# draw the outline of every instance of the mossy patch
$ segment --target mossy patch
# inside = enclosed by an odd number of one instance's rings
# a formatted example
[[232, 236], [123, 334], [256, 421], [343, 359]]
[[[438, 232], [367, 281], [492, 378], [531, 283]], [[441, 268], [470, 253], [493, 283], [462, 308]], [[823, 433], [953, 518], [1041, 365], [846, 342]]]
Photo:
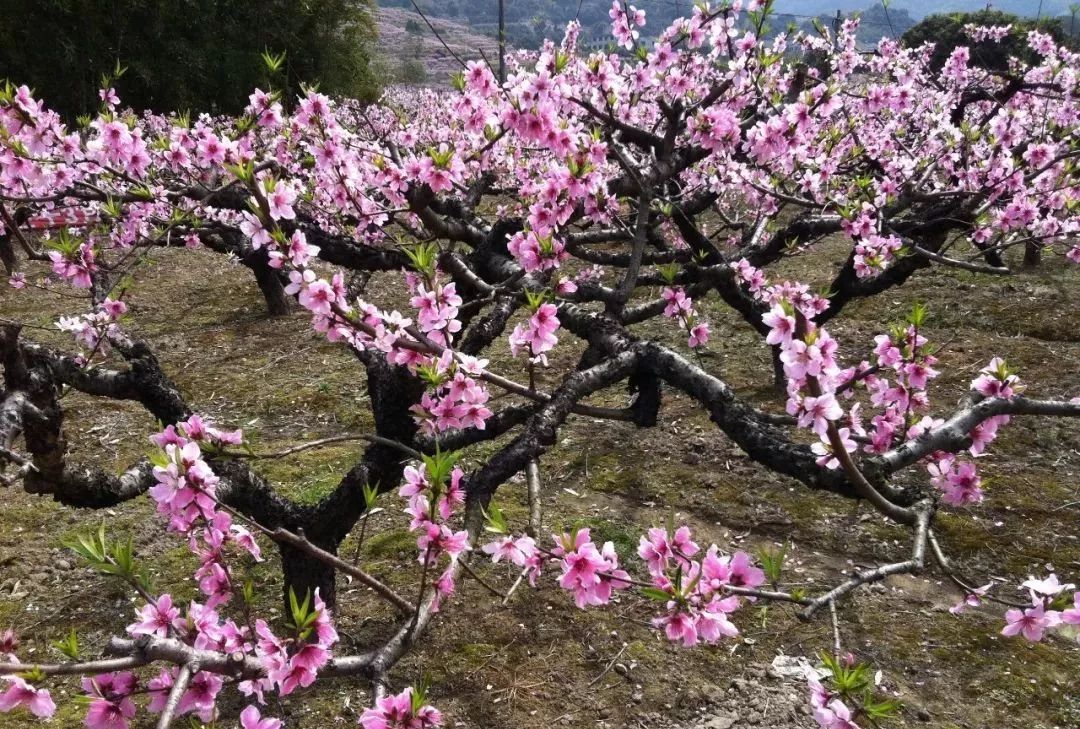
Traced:
[[639, 526], [626, 521], [599, 517], [590, 517], [574, 521], [567, 531], [571, 532], [581, 529], [589, 529], [592, 541], [599, 545], [611, 541], [621, 560], [629, 560], [635, 557], [639, 538], [642, 532]]
[[[300, 503], [315, 503], [333, 491], [339, 484], [343, 475], [359, 460], [362, 453], [362, 444], [344, 442], [344, 444], [311, 449], [281, 458], [264, 460], [259, 463], [259, 470], [283, 495]], [[259, 448], [271, 451], [278, 446], [274, 444], [262, 443]]]
[[362, 548], [362, 552], [372, 557], [380, 558], [395, 557], [401, 552], [410, 553], [416, 550], [416, 535], [405, 529], [399, 529], [369, 536]]

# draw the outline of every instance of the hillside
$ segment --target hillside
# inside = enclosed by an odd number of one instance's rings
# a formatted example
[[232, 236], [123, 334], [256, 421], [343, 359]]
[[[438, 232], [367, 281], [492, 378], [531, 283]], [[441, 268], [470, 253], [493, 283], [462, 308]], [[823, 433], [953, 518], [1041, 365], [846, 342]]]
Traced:
[[[882, 3], [871, 0], [776, 0], [774, 9], [778, 16], [773, 26], [781, 31], [790, 20], [805, 26], [811, 18], [823, 15], [832, 18], [839, 9], [845, 16], [858, 12], [863, 14], [864, 26], [859, 39], [865, 43], [871, 43], [883, 35], [898, 34], [930, 13], [981, 10], [987, 6], [986, 0], [941, 0], [932, 4], [921, 0], [890, 0], [887, 13], [893, 23], [883, 22], [886, 14]], [[505, 7], [508, 40], [517, 47], [536, 48], [545, 38], [561, 36], [566, 23], [576, 18], [582, 23], [585, 36], [599, 39], [608, 35], [610, 0], [506, 0]], [[498, 0], [416, 0], [423, 11], [431, 17], [456, 21], [477, 33], [495, 37]], [[1023, 16], [1068, 17], [1069, 0], [993, 0], [994, 9]], [[693, 6], [692, 0], [638, 0], [636, 5], [647, 11], [651, 29], [664, 27], [677, 17], [688, 14]], [[384, 9], [412, 7], [412, 0], [379, 0]]]
[[[442, 46], [418, 14], [398, 5], [412, 6], [409, 0], [382, 0], [379, 12], [380, 43], [379, 50], [394, 78], [416, 82], [421, 79], [407, 78], [410, 61], [420, 59], [427, 70], [429, 82], [440, 82], [457, 67], [456, 61]], [[575, 2], [554, 2], [550, 0], [507, 0], [506, 11], [508, 45], [520, 48], [536, 48], [547, 38], [561, 38], [567, 23], [576, 18], [582, 23], [584, 40], [600, 45], [611, 41], [607, 4], [598, 0], [583, 0], [579, 13]], [[419, 0], [420, 7], [452, 48], [465, 59], [481, 58], [478, 48], [494, 63], [497, 52], [496, 36], [497, 32], [495, 0], [465, 4], [452, 0], [444, 1]], [[887, 15], [879, 5], [861, 9], [862, 22], [859, 33], [860, 43], [872, 45], [883, 36], [898, 36], [917, 22], [915, 17], [903, 9], [890, 8]], [[647, 6], [649, 30], [658, 31], [691, 8], [691, 3], [681, 1]], [[782, 4], [770, 25], [774, 32], [784, 31], [791, 25], [810, 30], [812, 16], [788, 9]], [[819, 15], [828, 26], [834, 16], [831, 12]]]
[[[451, 74], [460, 69], [459, 64], [430, 30], [418, 14], [398, 8], [382, 7], [379, 11], [378, 20], [379, 30], [378, 53], [393, 80], [421, 83], [445, 84]], [[432, 22], [439, 34], [453, 52], [465, 61], [481, 59], [484, 54], [493, 64], [497, 62], [498, 50], [494, 37], [477, 33], [465, 23], [432, 16]], [[423, 68], [423, 77], [417, 75], [416, 67]]]

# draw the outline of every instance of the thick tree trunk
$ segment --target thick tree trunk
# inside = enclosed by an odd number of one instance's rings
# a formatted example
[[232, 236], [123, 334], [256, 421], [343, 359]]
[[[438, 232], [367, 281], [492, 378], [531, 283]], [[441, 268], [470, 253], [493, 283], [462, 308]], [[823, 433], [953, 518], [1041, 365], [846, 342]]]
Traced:
[[[284, 584], [283, 594], [285, 613], [287, 617], [291, 616], [289, 602], [290, 587], [300, 603], [308, 593], [313, 595], [316, 590], [329, 609], [334, 610], [336, 606], [336, 572], [334, 568], [288, 545], [280, 545], [280, 552]], [[336, 554], [338, 545], [318, 544], [322, 549]]]
[[781, 358], [781, 347], [772, 345], [773, 383], [774, 388], [778, 394], [785, 394], [787, 391], [786, 377], [784, 369], [784, 364]]
[[16, 261], [14, 252], [10, 237], [10, 232], [0, 236], [0, 260], [7, 274], [15, 273]]
[[1036, 242], [1029, 242], [1025, 244], [1025, 251], [1023, 261], [1024, 267], [1029, 268], [1036, 267], [1041, 264], [1041, 260], [1042, 246]]
[[285, 291], [280, 272], [269, 265], [269, 261], [265, 248], [251, 252], [243, 258], [243, 264], [252, 270], [267, 305], [268, 313], [272, 316], [281, 316], [290, 313], [293, 309], [293, 300]]

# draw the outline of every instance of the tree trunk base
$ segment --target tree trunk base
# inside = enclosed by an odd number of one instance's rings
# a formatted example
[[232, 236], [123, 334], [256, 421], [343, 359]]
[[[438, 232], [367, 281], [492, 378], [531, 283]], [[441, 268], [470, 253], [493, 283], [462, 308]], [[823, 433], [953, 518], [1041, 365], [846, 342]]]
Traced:
[[[332, 612], [336, 606], [336, 572], [334, 568], [288, 545], [280, 545], [280, 551], [284, 581], [283, 596], [286, 617], [291, 617], [290, 602], [290, 589], [294, 592], [298, 602], [302, 603], [306, 595], [313, 595], [317, 589], [319, 596]], [[336, 554], [336, 545], [317, 545], [321, 548]]]

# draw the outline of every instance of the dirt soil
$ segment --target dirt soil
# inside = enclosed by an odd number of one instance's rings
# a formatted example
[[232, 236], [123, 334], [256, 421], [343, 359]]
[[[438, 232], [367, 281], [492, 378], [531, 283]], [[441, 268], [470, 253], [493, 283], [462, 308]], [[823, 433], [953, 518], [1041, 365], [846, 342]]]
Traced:
[[[548, 575], [538, 590], [520, 588], [505, 606], [473, 580], [465, 579], [419, 650], [396, 667], [390, 679], [400, 688], [426, 673], [432, 681], [431, 697], [455, 727], [645, 727], [695, 729], [810, 727], [803, 685], [769, 676], [776, 655], [813, 657], [833, 644], [828, 616], [802, 623], [788, 606], [747, 606], [735, 617], [742, 635], [715, 647], [679, 648], [658, 636], [648, 623], [649, 601], [623, 594], [610, 609], [578, 610]], [[782, 587], [825, 590], [853, 568], [904, 559], [910, 534], [847, 500], [812, 493], [753, 464], [686, 399], [666, 392], [660, 426], [650, 429], [574, 417], [542, 464], [544, 522], [552, 530], [588, 525], [639, 570], [634, 552], [643, 528], [664, 522], [670, 512], [696, 528], [698, 541], [751, 550], [791, 542], [791, 556]], [[244, 427], [258, 452], [372, 427], [362, 369], [348, 353], [312, 332], [304, 313], [269, 320], [248, 272], [210, 252], [156, 252], [134, 275], [129, 329], [149, 340], [194, 407], [226, 426]], [[1037, 645], [1000, 637], [1001, 610], [980, 608], [959, 619], [946, 611], [960, 596], [936, 573], [896, 578], [857, 593], [838, 609], [843, 646], [883, 670], [883, 686], [905, 703], [900, 727], [1042, 729], [1080, 727], [1080, 647], [1055, 638]], [[850, 359], [870, 351], [873, 337], [920, 300], [930, 305], [929, 338], [942, 344], [942, 377], [933, 385], [937, 413], [948, 411], [992, 354], [1004, 355], [1038, 397], [1080, 395], [1080, 269], [1049, 260], [1041, 269], [989, 279], [953, 269], [920, 272], [907, 287], [849, 307], [830, 327]], [[0, 627], [13, 626], [23, 637], [23, 660], [59, 658], [49, 644], [75, 627], [87, 657], [130, 622], [138, 602], [126, 589], [82, 566], [62, 541], [104, 521], [111, 536], [129, 536], [160, 588], [186, 600], [198, 594], [190, 578], [194, 559], [143, 498], [102, 512], [72, 510], [15, 488], [0, 491]], [[1016, 419], [981, 460], [987, 502], [941, 516], [938, 528], [943, 547], [974, 580], [1042, 574], [1049, 568], [1080, 582], [1080, 423]], [[72, 458], [121, 470], [144, 453], [155, 423], [137, 406], [71, 394], [64, 399]], [[705, 303], [715, 338], [702, 364], [767, 409], [781, 411], [783, 402], [769, 389], [770, 357], [756, 334], [718, 305]], [[365, 568], [409, 594], [416, 588], [415, 545], [397, 499], [387, 496], [360, 551]], [[337, 680], [273, 703], [269, 710], [292, 727], [354, 726], [370, 695], [360, 680]], [[283, 493], [313, 502], [326, 493], [359, 456], [360, 445], [345, 443], [259, 464]], [[342, 651], [368, 646], [391, 630], [390, 611], [366, 591], [344, 583], [339, 587]], [[78, 301], [5, 288], [0, 291], [0, 316], [27, 322], [26, 336], [72, 348], [51, 326], [56, 314], [78, 312]], [[827, 245], [822, 252], [786, 262], [786, 273], [820, 285], [829, 281], [838, 252]], [[279, 614], [280, 574], [270, 545], [267, 563], [250, 568], [265, 611]], [[61, 707], [53, 726], [82, 726], [74, 681], [50, 684]], [[521, 480], [502, 487], [497, 498], [513, 524], [526, 521]], [[516, 576], [501, 564], [478, 567], [485, 580], [506, 591]], [[682, 348], [677, 332], [660, 321], [641, 330]], [[509, 375], [521, 371], [499, 344], [493, 365]], [[467, 451], [466, 466], [481, 462], [496, 446], [489, 443]], [[233, 727], [239, 702], [223, 701], [221, 726]], [[625, 392], [608, 392], [594, 401], [610, 405], [624, 404]], [[12, 713], [0, 725], [18, 729], [36, 724]], [[555, 367], [575, 361], [577, 350], [568, 345], [555, 359]], [[390, 290], [391, 281], [376, 279], [371, 286]], [[351, 557], [354, 536], [342, 548]], [[46, 271], [30, 266], [30, 279]]]

